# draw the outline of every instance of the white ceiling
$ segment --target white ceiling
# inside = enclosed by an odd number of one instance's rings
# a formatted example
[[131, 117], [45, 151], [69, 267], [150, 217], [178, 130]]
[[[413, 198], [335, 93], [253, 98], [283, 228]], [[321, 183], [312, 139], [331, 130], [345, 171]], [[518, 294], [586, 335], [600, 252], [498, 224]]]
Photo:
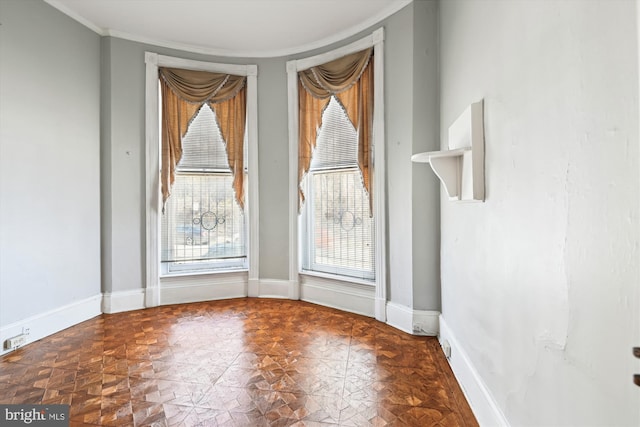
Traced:
[[369, 27], [409, 4], [413, 0], [44, 0], [49, 4], [102, 35], [106, 35], [190, 51], [215, 55], [250, 57], [277, 57], [301, 52], [339, 41]]

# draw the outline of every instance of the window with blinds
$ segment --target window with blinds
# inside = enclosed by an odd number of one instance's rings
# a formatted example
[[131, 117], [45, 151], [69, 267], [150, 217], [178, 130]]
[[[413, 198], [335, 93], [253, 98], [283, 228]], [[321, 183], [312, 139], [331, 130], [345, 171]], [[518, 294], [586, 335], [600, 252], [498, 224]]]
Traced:
[[339, 102], [333, 96], [323, 114], [321, 127], [318, 133], [316, 147], [313, 153], [310, 169], [303, 182], [306, 198], [302, 214], [305, 232], [303, 234], [303, 269], [370, 280], [375, 280], [375, 224], [369, 210], [369, 197], [363, 186], [361, 173], [358, 167], [357, 158], [358, 140], [356, 131]]
[[183, 154], [176, 168], [175, 181], [165, 207], [165, 211], [161, 223], [161, 256], [164, 272], [168, 273], [189, 270], [204, 270], [234, 268], [245, 268], [247, 258], [245, 217], [236, 200], [232, 185], [233, 179], [228, 163], [224, 141], [216, 121], [215, 112], [205, 103], [193, 120], [182, 143]]

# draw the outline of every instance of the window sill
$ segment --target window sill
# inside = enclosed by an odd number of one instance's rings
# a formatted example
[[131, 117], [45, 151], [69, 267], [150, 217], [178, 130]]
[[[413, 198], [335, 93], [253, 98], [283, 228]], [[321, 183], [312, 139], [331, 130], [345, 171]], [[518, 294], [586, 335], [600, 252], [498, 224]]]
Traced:
[[248, 273], [248, 268], [232, 268], [228, 269], [205, 270], [199, 271], [182, 271], [167, 273], [160, 273], [160, 279], [167, 278], [172, 278], [194, 276], [217, 275], [231, 274], [238, 273]]
[[376, 286], [375, 280], [370, 280], [335, 274], [314, 271], [308, 270], [301, 270], [298, 274], [305, 276], [315, 277], [332, 280], [345, 283], [363, 285], [374, 287]]

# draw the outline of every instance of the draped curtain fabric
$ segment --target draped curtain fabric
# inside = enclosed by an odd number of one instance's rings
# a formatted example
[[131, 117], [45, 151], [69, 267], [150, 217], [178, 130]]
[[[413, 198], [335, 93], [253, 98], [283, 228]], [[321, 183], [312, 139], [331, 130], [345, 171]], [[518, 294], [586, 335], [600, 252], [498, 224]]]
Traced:
[[228, 161], [233, 177], [233, 187], [236, 199], [243, 210], [244, 204], [244, 158], [243, 154], [246, 113], [246, 77], [226, 74], [167, 68], [159, 68], [162, 99], [162, 139], [161, 186], [163, 206], [170, 195], [171, 188], [175, 180], [175, 171], [182, 155], [182, 138], [186, 135], [189, 125], [203, 105], [207, 103], [214, 111], [225, 143]]
[[298, 87], [299, 101], [299, 160], [298, 169], [299, 191], [299, 207], [304, 201], [304, 195], [300, 183], [310, 167], [312, 155], [316, 145], [317, 133], [322, 124], [322, 115], [332, 96], [336, 97], [341, 104], [354, 127], [358, 132], [358, 163], [362, 176], [365, 191], [369, 194], [370, 214], [372, 205], [371, 179], [372, 169], [370, 165], [371, 140], [373, 120], [373, 66], [370, 60], [374, 50], [370, 48], [306, 70], [300, 71]]

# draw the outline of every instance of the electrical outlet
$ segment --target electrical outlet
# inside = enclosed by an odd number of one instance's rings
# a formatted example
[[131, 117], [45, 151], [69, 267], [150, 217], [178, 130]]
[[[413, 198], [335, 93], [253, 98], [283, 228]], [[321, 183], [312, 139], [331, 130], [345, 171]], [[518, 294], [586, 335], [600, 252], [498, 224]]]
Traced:
[[7, 339], [4, 344], [4, 349], [13, 349], [23, 345], [26, 344], [27, 340], [27, 335], [25, 334], [21, 334], [14, 337]]
[[441, 344], [441, 346], [446, 358], [449, 359], [451, 358], [451, 351], [452, 351], [450, 343], [446, 340], [443, 340]]

